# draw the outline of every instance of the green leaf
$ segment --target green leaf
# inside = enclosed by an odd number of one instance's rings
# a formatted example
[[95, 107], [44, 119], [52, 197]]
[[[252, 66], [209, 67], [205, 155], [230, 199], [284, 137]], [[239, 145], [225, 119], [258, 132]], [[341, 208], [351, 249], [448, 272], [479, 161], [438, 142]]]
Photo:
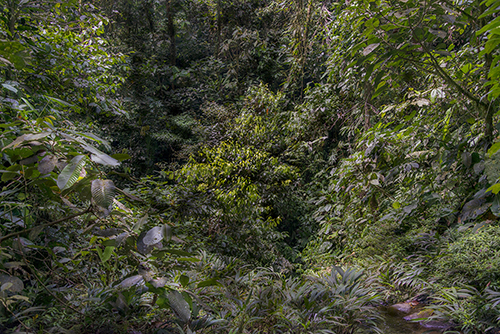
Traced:
[[[19, 171], [18, 171], [0, 170], [0, 173], [2, 173], [1, 181], [5, 182], [9, 181], [13, 179], [18, 175], [20, 175]], [[15, 165], [13, 166], [17, 166], [19, 165]]]
[[112, 180], [101, 180], [97, 179], [92, 181], [91, 188], [92, 198], [97, 205], [105, 209], [107, 209], [113, 204], [113, 200], [115, 196], [115, 191], [116, 189]]
[[67, 102], [54, 97], [46, 96], [45, 97], [50, 101], [55, 102], [60, 105], [62, 106], [69, 107], [73, 107], [73, 105]]
[[157, 300], [156, 303], [160, 309], [165, 309], [169, 307], [168, 297], [160, 295]]
[[196, 288], [200, 288], [204, 287], [220, 285], [220, 283], [214, 278], [212, 278], [198, 283]]
[[169, 242], [171, 240], [172, 236], [172, 231], [171, 227], [167, 224], [164, 224], [162, 227], [162, 233], [163, 239], [167, 242]]
[[0, 54], [2, 61], [10, 65], [14, 65], [17, 70], [24, 68], [28, 64], [30, 60], [30, 56], [26, 49], [24, 45], [17, 41], [0, 41]]
[[144, 280], [142, 276], [143, 275], [134, 275], [123, 280], [118, 286], [124, 288], [129, 288], [133, 286], [140, 285]]
[[38, 171], [43, 175], [50, 173], [53, 171], [55, 167], [58, 160], [56, 156], [50, 155], [46, 155], [38, 164]]
[[187, 286], [189, 282], [189, 277], [185, 275], [181, 275], [179, 280], [180, 282], [183, 287], [187, 287]]
[[[498, 195], [498, 191], [495, 196], [491, 207], [490, 208], [491, 212], [496, 216], [499, 217], [500, 215], [500, 203], [499, 199], [500, 195]], [[500, 191], [500, 185], [498, 190]]]
[[402, 206], [401, 205], [398, 201], [394, 201], [396, 202], [393, 202], [392, 206], [394, 209], [398, 209]]
[[194, 262], [198, 262], [201, 260], [195, 257], [183, 257], [185, 258], [180, 258], [176, 259], [179, 261]]
[[106, 246], [104, 252], [98, 247], [96, 249], [100, 259], [101, 259], [102, 263], [103, 263], [109, 260], [110, 259], [115, 248], [114, 246]]
[[175, 290], [171, 291], [167, 297], [170, 305], [172, 309], [181, 320], [185, 323], [186, 323], [190, 320], [191, 316], [191, 312], [188, 304], [183, 297], [181, 293]]
[[123, 153], [117, 153], [119, 154], [115, 154], [111, 155], [111, 157], [121, 162], [121, 161], [126, 160], [131, 158], [131, 156], [127, 154]]
[[77, 182], [81, 172], [86, 162], [85, 155], [78, 155], [72, 159], [68, 165], [64, 168], [58, 177], [57, 182], [57, 186], [62, 190], [66, 189], [70, 187]]
[[493, 185], [488, 188], [487, 191], [491, 191], [494, 194], [498, 194], [500, 191], [500, 183], [497, 183]]
[[380, 44], [381, 43], [373, 43], [364, 48], [363, 52], [363, 56], [366, 56], [375, 50]]
[[91, 160], [96, 163], [108, 166], [117, 166], [121, 163], [119, 161], [113, 158], [108, 155], [103, 153], [104, 154], [92, 154], [91, 156]]
[[146, 215], [138, 219], [137, 221], [132, 228], [133, 231], [138, 232], [140, 231], [143, 225], [147, 223], [148, 218], [148, 214], [146, 214]]
[[490, 157], [497, 152], [500, 148], [500, 142], [496, 142], [498, 143], [494, 143], [490, 148], [487, 153], [488, 153], [489, 157]]
[[[140, 253], [145, 255], [151, 253], [154, 249], [155, 248], [160, 248], [162, 247], [161, 238], [162, 240], [161, 234], [160, 232], [160, 237], [158, 243], [148, 244], [144, 242], [145, 239], [149, 242], [153, 241], [153, 238], [158, 236], [155, 234], [156, 230], [155, 230], [151, 233], [150, 234], [151, 230], [148, 231], [143, 231], [139, 236], [136, 243], [137, 249]], [[159, 230], [160, 230], [161, 233], [161, 227]], [[148, 236], [148, 238], [145, 237]]]
[[25, 142], [37, 140], [46, 137], [52, 133], [50, 132], [41, 132], [43, 133], [26, 134], [19, 137], [14, 140], [13, 142], [6, 146], [2, 148], [2, 151], [10, 147], [15, 148]]
[[4, 83], [1, 85], [6, 89], [11, 91], [17, 94], [18, 90], [14, 87], [11, 85]]
[[15, 276], [8, 275], [4, 274], [0, 274], [0, 282], [1, 290], [7, 290], [14, 293], [20, 292], [24, 289], [24, 285], [22, 280]]
[[92, 153], [91, 158], [92, 161], [103, 165], [112, 166], [116, 166], [121, 165], [119, 161], [106, 154], [102, 152], [96, 148], [90, 145], [86, 144], [87, 145], [82, 145], [83, 148], [91, 153]]
[[152, 228], [146, 233], [146, 234], [143, 239], [143, 243], [148, 246], [157, 244], [159, 242], [163, 239], [162, 231], [162, 227], [160, 226], [156, 226]]

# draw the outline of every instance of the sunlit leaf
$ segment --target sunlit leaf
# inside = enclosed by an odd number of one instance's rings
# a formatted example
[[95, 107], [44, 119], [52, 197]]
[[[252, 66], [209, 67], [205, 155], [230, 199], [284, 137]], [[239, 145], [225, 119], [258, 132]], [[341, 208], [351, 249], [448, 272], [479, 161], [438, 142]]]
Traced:
[[23, 135], [17, 138], [11, 143], [2, 148], [2, 151], [9, 148], [15, 148], [22, 144], [26, 142], [33, 141], [44, 138], [51, 134], [51, 132], [41, 132], [43, 133], [27, 134]]
[[364, 56], [366, 56], [375, 50], [380, 44], [381, 43], [374, 43], [372, 44], [371, 44], [364, 48], [363, 53]]
[[68, 165], [63, 169], [58, 177], [57, 182], [57, 186], [62, 190], [66, 189], [70, 187], [78, 181], [81, 172], [86, 162], [86, 155], [78, 155], [72, 159]]
[[101, 259], [102, 263], [103, 263], [109, 260], [111, 257], [115, 248], [114, 246], [106, 246], [103, 252], [98, 246], [96, 249], [100, 259]]
[[103, 180], [97, 179], [92, 181], [91, 188], [92, 198], [95, 204], [105, 209], [109, 208], [113, 204], [113, 200], [115, 196], [115, 188], [114, 184], [112, 180]]
[[92, 153], [91, 158], [92, 161], [101, 164], [114, 167], [120, 165], [119, 161], [104, 153], [99, 150], [91, 145], [86, 144], [81, 146], [83, 147], [83, 148], [91, 153]]

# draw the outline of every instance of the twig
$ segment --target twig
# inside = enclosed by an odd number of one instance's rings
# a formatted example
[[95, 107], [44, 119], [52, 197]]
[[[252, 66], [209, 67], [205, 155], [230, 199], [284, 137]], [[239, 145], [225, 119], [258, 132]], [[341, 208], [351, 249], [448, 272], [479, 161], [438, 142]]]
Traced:
[[64, 217], [55, 221], [45, 224], [36, 226], [28, 229], [25, 229], [21, 231], [11, 233], [4, 236], [0, 236], [0, 243], [4, 240], [30, 231], [36, 228], [42, 227], [46, 227], [50, 226], [55, 225], [64, 221], [69, 220], [87, 213], [91, 211], [91, 207], [90, 207], [85, 210], [69, 216]]
[[53, 297], [62, 305], [66, 306], [76, 313], [80, 314], [84, 313], [78, 310], [70, 304], [65, 302], [51, 291], [48, 288], [41, 280], [37, 275], [37, 271], [32, 265], [31, 266], [27, 260], [23, 251], [21, 251], [23, 259], [26, 264], [30, 269], [32, 271], [33, 275], [40, 285]]

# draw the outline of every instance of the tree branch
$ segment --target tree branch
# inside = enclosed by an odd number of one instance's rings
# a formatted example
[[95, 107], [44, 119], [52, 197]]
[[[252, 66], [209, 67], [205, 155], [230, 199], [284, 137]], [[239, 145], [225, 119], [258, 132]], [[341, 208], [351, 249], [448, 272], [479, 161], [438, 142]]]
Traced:
[[40, 225], [27, 229], [25, 229], [21, 231], [11, 233], [4, 236], [0, 236], [0, 243], [5, 240], [12, 237], [31, 231], [36, 228], [42, 227], [46, 227], [50, 226], [55, 225], [64, 221], [72, 219], [87, 213], [91, 211], [91, 207], [90, 207], [85, 210], [69, 216], [64, 217], [52, 222], [46, 224]]
[[487, 107], [487, 104], [483, 102], [469, 91], [463, 87], [454, 80], [449, 75], [439, 64], [439, 63], [430, 50], [421, 43], [421, 45], [429, 56], [431, 60], [432, 65], [436, 70], [439, 75], [446, 81], [456, 88], [458, 91], [477, 104], [483, 107]]

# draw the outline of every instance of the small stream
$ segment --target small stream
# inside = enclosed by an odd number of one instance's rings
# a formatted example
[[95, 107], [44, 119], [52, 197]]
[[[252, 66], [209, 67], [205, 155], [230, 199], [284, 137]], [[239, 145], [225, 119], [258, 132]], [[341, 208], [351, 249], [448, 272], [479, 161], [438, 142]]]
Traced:
[[394, 315], [384, 311], [382, 313], [385, 323], [380, 326], [380, 328], [384, 334], [441, 334], [442, 331], [431, 330], [424, 327], [417, 323], [411, 322], [404, 320], [402, 316], [398, 315]]

